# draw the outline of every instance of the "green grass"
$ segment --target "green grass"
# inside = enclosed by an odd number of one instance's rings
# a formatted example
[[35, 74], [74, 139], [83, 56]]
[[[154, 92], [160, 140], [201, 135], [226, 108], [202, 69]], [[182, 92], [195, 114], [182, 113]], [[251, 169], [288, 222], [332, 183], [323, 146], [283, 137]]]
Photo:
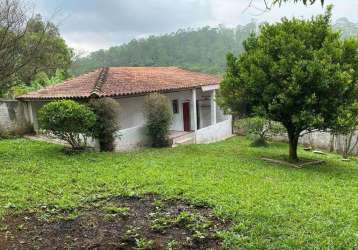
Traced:
[[22, 211], [26, 209], [35, 209], [42, 205], [52, 205], [64, 208], [76, 207], [98, 196], [155, 192], [170, 197], [178, 196], [187, 198], [194, 202], [211, 204], [220, 216], [228, 216], [234, 220], [234, 232], [225, 233], [225, 244], [232, 244], [241, 249], [358, 249], [358, 162], [342, 162], [340, 157], [336, 155], [321, 156], [300, 150], [300, 156], [323, 159], [327, 162], [320, 166], [315, 166], [299, 169], [278, 165], [271, 165], [260, 160], [261, 156], [275, 157], [287, 154], [287, 144], [275, 143], [266, 148], [251, 148], [248, 141], [242, 138], [234, 138], [224, 142], [208, 145], [192, 145], [171, 149], [147, 149], [139, 152], [122, 154], [100, 153], [87, 153], [69, 156], [64, 154], [60, 146], [20, 139], [0, 141], [0, 216], [9, 211]]

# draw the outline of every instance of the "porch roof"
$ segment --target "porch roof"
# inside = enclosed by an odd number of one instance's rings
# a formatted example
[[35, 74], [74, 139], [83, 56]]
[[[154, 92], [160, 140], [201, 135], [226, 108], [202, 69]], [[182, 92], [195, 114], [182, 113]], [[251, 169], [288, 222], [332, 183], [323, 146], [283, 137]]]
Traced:
[[50, 99], [90, 98], [88, 97], [108, 97], [136, 95], [154, 92], [166, 92], [212, 85], [217, 85], [221, 82], [221, 77], [186, 70], [175, 67], [111, 67], [109, 68], [101, 68], [94, 71], [68, 80], [62, 83], [50, 86], [43, 89], [20, 96], [16, 99], [25, 100]]

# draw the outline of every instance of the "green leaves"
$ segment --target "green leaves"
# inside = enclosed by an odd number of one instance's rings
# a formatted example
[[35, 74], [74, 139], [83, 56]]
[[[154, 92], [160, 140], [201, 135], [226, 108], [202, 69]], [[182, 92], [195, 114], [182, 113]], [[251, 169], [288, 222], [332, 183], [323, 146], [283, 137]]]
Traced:
[[157, 93], [153, 93], [148, 96], [145, 101], [145, 115], [147, 120], [146, 125], [148, 131], [148, 135], [152, 138], [152, 145], [155, 147], [159, 147], [168, 146], [169, 142], [169, 137], [168, 139], [169, 132], [169, 128], [172, 122], [172, 112], [170, 106], [169, 101], [167, 97], [161, 94]]
[[281, 5], [282, 3], [291, 1], [297, 3], [297, 2], [301, 2], [305, 5], [311, 5], [319, 1], [323, 7], [325, 0], [274, 0], [273, 3], [276, 4], [277, 4]]
[[[302, 131], [308, 129], [324, 129], [331, 128], [336, 122], [341, 106], [349, 105], [354, 98], [354, 92], [357, 88], [357, 80], [354, 80], [355, 69], [358, 64], [357, 56], [350, 56], [356, 52], [353, 42], [342, 42], [339, 33], [333, 31], [331, 27], [331, 7], [328, 7], [325, 15], [320, 15], [309, 20], [294, 18], [290, 20], [285, 18], [278, 24], [263, 24], [260, 35], [252, 35], [245, 43], [246, 52], [237, 58], [232, 55], [228, 56], [227, 69], [221, 87], [221, 104], [225, 109], [242, 116], [251, 116], [258, 115], [268, 119], [280, 122], [285, 126], [292, 138], [296, 140]], [[246, 109], [239, 108], [244, 101]]]
[[92, 131], [96, 121], [96, 116], [87, 106], [83, 105], [71, 100], [64, 100], [60, 101], [55, 101], [47, 104], [40, 109], [39, 113], [39, 117], [40, 127], [51, 132], [57, 136], [61, 139], [66, 141], [74, 148], [80, 148], [82, 145], [82, 137], [92, 135]]

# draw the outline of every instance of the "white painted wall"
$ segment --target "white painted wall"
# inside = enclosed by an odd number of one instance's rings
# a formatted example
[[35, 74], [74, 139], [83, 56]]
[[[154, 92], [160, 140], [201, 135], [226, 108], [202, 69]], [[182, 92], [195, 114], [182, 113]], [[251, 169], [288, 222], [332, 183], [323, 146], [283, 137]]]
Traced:
[[[144, 127], [145, 123], [144, 106], [146, 96], [139, 96], [135, 97], [120, 97], [115, 99], [120, 105], [120, 110], [118, 110], [118, 120], [120, 124], [121, 130], [117, 132], [122, 136], [115, 141], [116, 151], [129, 151], [149, 144], [150, 142]], [[211, 121], [210, 98], [212, 91], [203, 92], [201, 89], [197, 89], [197, 98], [199, 107], [200, 123], [200, 128], [205, 128], [204, 130], [200, 129], [198, 132], [199, 143], [205, 143], [213, 141], [217, 141], [231, 136], [231, 119], [223, 123], [219, 122], [231, 118], [225, 116], [221, 110], [217, 107], [217, 125], [211, 126]], [[172, 103], [173, 100], [178, 100], [179, 109], [179, 113], [173, 115], [173, 121], [170, 129], [172, 130], [183, 131], [184, 127], [183, 122], [183, 103], [190, 102], [191, 122], [191, 129], [194, 130], [194, 117], [192, 95], [192, 90], [181, 91], [168, 93], [164, 93]], [[36, 101], [30, 101], [28, 107], [28, 112], [36, 130], [38, 130], [38, 110], [48, 102]]]
[[[331, 134], [328, 132], [314, 132], [306, 134], [304, 136], [299, 138], [299, 144], [316, 148], [326, 149], [326, 150], [330, 149], [331, 145]], [[345, 136], [341, 135], [339, 135], [339, 136], [335, 138], [333, 145], [333, 149], [338, 152], [342, 152], [344, 145]], [[286, 134], [283, 135], [276, 136], [272, 139], [279, 141], [289, 142]], [[352, 147], [358, 135], [358, 130], [353, 137], [352, 142]], [[352, 154], [358, 154], [358, 144], [353, 150]]]
[[231, 117], [228, 117], [228, 120], [223, 121], [216, 124], [198, 130], [196, 134], [196, 143], [201, 144], [214, 142], [226, 139], [232, 136], [232, 124]]
[[[118, 118], [122, 129], [130, 128], [132, 127], [143, 126], [145, 123], [144, 108], [145, 96], [140, 96], [136, 97], [124, 97], [115, 99], [120, 105], [120, 109], [118, 112]], [[193, 109], [192, 94], [191, 90], [182, 91], [167, 93], [163, 94], [168, 97], [169, 101], [172, 103], [173, 100], [178, 100], [179, 109], [179, 113], [173, 115], [173, 121], [170, 130], [184, 131], [183, 118], [183, 103], [190, 102], [191, 120], [191, 129], [194, 130], [193, 122], [194, 118]], [[197, 97], [199, 101], [200, 111], [200, 127], [205, 127], [210, 125], [210, 99], [209, 101], [210, 93], [203, 93], [199, 88], [197, 91]], [[217, 112], [220, 112], [220, 109], [217, 109]]]
[[124, 129], [118, 131], [118, 135], [121, 136], [115, 140], [115, 150], [118, 151], [129, 151], [134, 150], [138, 148], [146, 146], [150, 144], [150, 140], [146, 133], [146, 130], [144, 126], [137, 126], [139, 127], [135, 127]]
[[[182, 131], [184, 130], [183, 117], [183, 103], [188, 102], [190, 102], [191, 119], [191, 123], [192, 125], [193, 117], [193, 111], [192, 113], [193, 107], [191, 97], [192, 97], [191, 90], [187, 90], [183, 91], [177, 92], [166, 93], [163, 95], [167, 96], [171, 103], [174, 100], [178, 100], [179, 109], [179, 113], [175, 114], [173, 114], [173, 122], [170, 128], [171, 130]], [[192, 126], [191, 129], [195, 129]]]

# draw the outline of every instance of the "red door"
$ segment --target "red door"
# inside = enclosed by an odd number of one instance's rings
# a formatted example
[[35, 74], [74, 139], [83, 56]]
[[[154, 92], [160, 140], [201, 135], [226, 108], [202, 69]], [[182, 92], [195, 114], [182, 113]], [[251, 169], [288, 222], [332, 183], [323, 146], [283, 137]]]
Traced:
[[184, 104], [183, 102], [183, 117], [184, 131], [191, 131], [190, 126], [190, 104], [189, 102], [185, 102]]

